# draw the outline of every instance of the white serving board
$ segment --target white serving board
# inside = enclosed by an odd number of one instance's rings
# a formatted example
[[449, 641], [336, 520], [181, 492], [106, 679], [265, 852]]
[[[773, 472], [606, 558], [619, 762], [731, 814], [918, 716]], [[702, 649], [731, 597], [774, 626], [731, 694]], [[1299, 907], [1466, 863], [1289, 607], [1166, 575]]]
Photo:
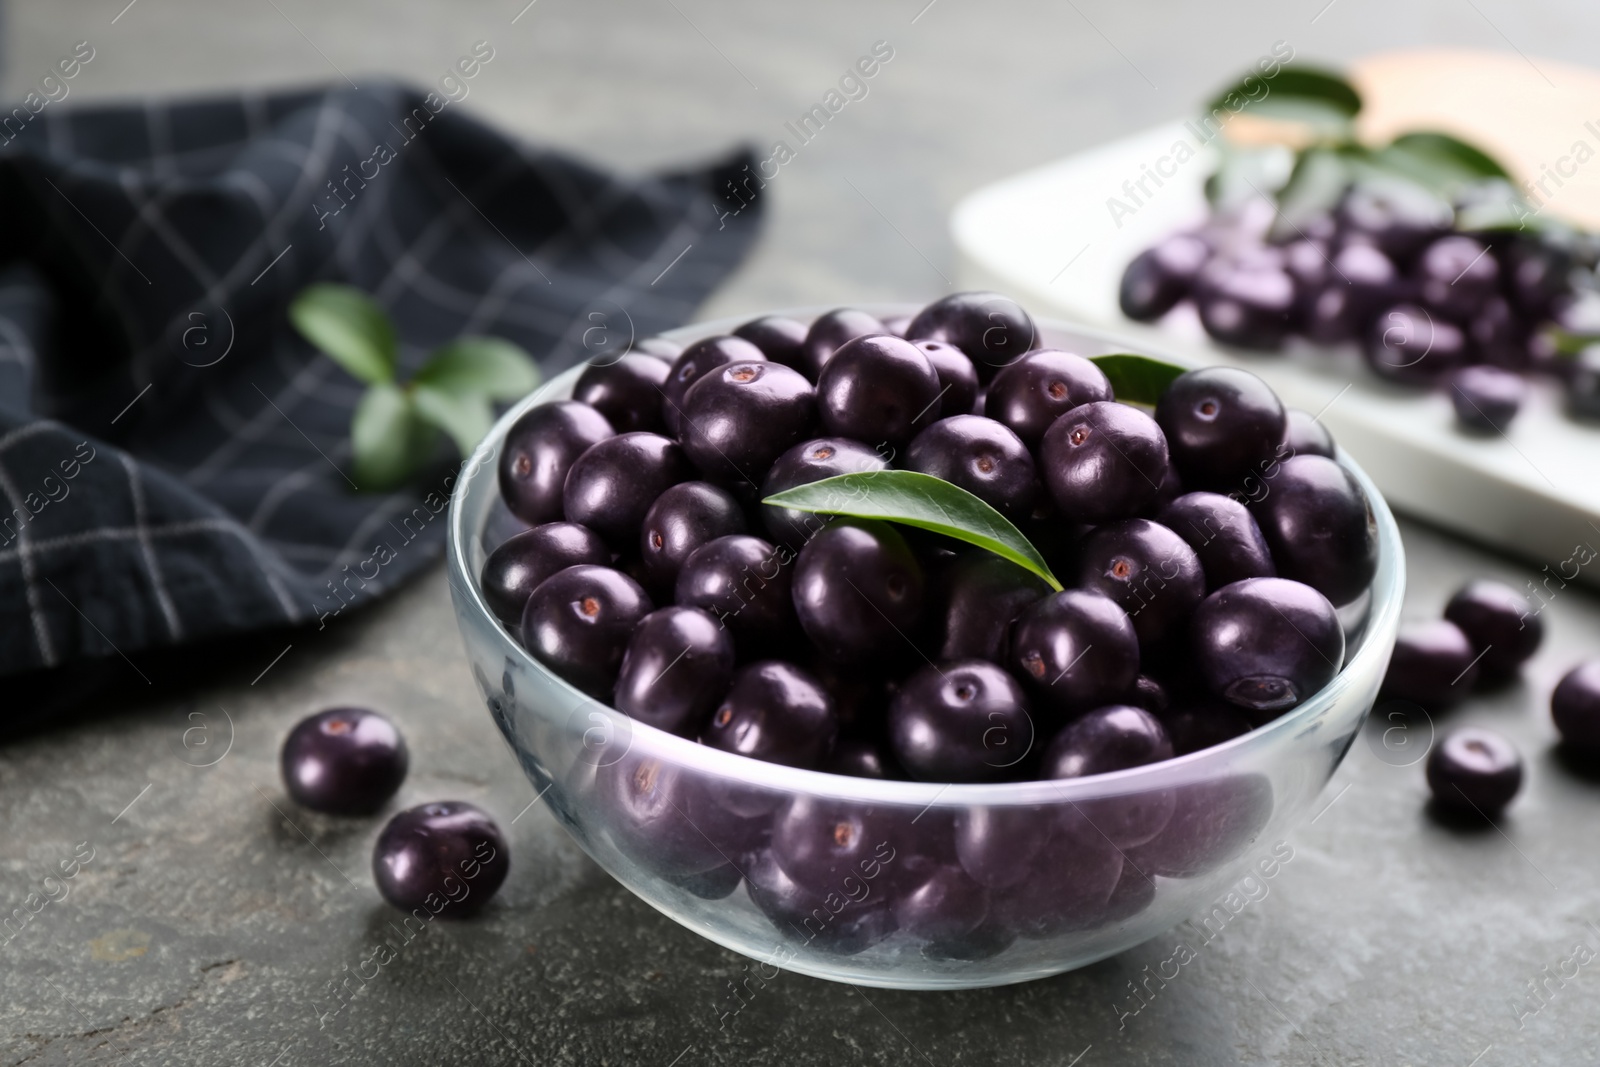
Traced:
[[[1562, 411], [1558, 387], [1540, 380], [1506, 435], [1470, 436], [1457, 430], [1448, 396], [1399, 388], [1372, 375], [1353, 348], [1336, 352], [1302, 346], [1274, 356], [1212, 344], [1186, 306], [1155, 327], [1132, 322], [1121, 315], [1116, 294], [1124, 267], [1134, 256], [1168, 233], [1199, 222], [1207, 214], [1202, 185], [1213, 164], [1208, 148], [1175, 168], [1132, 212], [1115, 219], [1106, 202], [1113, 196], [1132, 204], [1122, 184], [1138, 179], [1181, 141], [1194, 148], [1198, 138], [1182, 123], [1172, 123], [996, 183], [966, 196], [951, 216], [963, 286], [1007, 293], [1034, 312], [1116, 330], [1141, 345], [1207, 362], [1237, 364], [1267, 379], [1287, 404], [1314, 412], [1378, 485], [1393, 508], [1519, 555], [1531, 564], [1535, 582], [1559, 573], [1572, 580], [1574, 549], [1584, 545], [1581, 561], [1600, 549], [1600, 427], [1571, 422]], [[1579, 568], [1579, 581], [1600, 587], [1600, 564]]]

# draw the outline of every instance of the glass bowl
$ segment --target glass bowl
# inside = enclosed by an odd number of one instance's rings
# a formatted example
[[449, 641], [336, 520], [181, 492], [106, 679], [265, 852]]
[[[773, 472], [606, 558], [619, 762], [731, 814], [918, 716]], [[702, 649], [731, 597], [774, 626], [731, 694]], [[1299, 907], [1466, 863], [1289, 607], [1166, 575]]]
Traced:
[[[1289, 713], [1236, 739], [1171, 761], [1078, 780], [949, 785], [845, 777], [748, 760], [647, 726], [590, 698], [535, 661], [488, 610], [477, 581], [486, 553], [518, 527], [499, 500], [495, 460], [509, 427], [529, 406], [569, 396], [579, 368], [560, 375], [504, 416], [466, 464], [450, 504], [448, 565], [454, 605], [473, 673], [495, 720], [539, 796], [591, 857], [644, 901], [693, 931], [771, 967], [862, 985], [915, 989], [962, 988], [1026, 981], [1079, 967], [1141, 943], [1205, 909], [1242, 879], [1275, 874], [1274, 849], [1329, 780], [1374, 702], [1393, 645], [1404, 586], [1402, 547], [1394, 518], [1366, 474], [1341, 456], [1370, 499], [1380, 545], [1378, 572], [1366, 595], [1340, 611], [1350, 640], [1346, 663], [1333, 682]], [[1108, 335], [1040, 319], [1041, 344], [1086, 354], [1140, 349]], [[952, 896], [908, 892], [938, 865], [958, 862], [985, 878], [981, 891], [959, 880]], [[664, 336], [681, 343], [733, 330], [737, 321], [692, 325]], [[789, 877], [764, 847], [773, 834], [783, 835], [785, 857], [812, 856]], [[908, 305], [867, 308], [883, 317], [914, 312]], [[805, 321], [826, 309], [779, 312]]]

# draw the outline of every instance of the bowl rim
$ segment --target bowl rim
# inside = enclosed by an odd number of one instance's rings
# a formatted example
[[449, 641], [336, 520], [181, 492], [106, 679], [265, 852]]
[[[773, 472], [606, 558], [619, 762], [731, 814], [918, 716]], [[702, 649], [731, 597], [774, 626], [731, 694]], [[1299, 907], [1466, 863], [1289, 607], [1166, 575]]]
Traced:
[[[1335, 460], [1356, 479], [1370, 503], [1378, 531], [1378, 567], [1371, 584], [1361, 647], [1329, 683], [1288, 713], [1229, 741], [1164, 761], [1075, 779], [1052, 779], [989, 783], [946, 783], [859, 778], [765, 762], [710, 747], [641, 722], [574, 687], [533, 657], [492, 614], [466, 558], [476, 532], [465, 531], [465, 499], [482, 490], [485, 478], [498, 493], [497, 459], [500, 445], [513, 423], [532, 407], [557, 400], [587, 365], [579, 364], [552, 377], [502, 415], [463, 466], [451, 493], [447, 530], [447, 569], [458, 612], [470, 610], [494, 631], [505, 653], [569, 694], [575, 711], [601, 712], [625, 724], [630, 743], [616, 759], [632, 755], [639, 746], [682, 769], [767, 789], [849, 801], [947, 807], [1058, 803], [1216, 779], [1258, 752], [1272, 749], [1335, 707], [1360, 678], [1382, 675], [1393, 642], [1375, 636], [1396, 631], [1406, 588], [1404, 550], [1396, 520], [1374, 483], [1341, 447]], [[1107, 330], [1050, 317], [1034, 317], [1038, 334], [1060, 330], [1118, 351], [1148, 354], [1188, 368], [1199, 363]], [[807, 321], [839, 305], [794, 307], [693, 323], [654, 335], [682, 343], [728, 332], [751, 319], [771, 315]], [[922, 304], [868, 302], [850, 305], [882, 318], [914, 314]]]

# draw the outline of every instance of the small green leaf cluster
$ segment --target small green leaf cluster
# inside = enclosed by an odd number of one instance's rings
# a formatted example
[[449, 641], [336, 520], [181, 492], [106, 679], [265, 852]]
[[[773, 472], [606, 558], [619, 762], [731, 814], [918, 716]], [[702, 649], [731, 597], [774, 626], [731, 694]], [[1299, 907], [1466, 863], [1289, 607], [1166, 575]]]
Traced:
[[383, 491], [403, 484], [435, 454], [441, 432], [465, 458], [493, 425], [494, 403], [519, 399], [537, 386], [541, 376], [532, 358], [520, 346], [500, 338], [464, 336], [437, 348], [407, 382], [398, 380], [398, 335], [387, 313], [370, 296], [351, 286], [320, 282], [301, 291], [288, 308], [291, 322], [308, 341], [368, 387], [352, 416], [351, 437], [355, 483], [364, 490]]

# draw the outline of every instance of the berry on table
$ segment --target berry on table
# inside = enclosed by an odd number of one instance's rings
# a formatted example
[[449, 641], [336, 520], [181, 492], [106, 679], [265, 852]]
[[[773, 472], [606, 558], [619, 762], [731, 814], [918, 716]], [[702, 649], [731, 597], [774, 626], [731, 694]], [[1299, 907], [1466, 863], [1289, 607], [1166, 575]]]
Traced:
[[286, 789], [292, 801], [310, 810], [339, 815], [369, 814], [378, 810], [397, 792], [406, 775], [409, 761], [407, 745], [392, 721], [376, 712], [356, 707], [336, 707], [305, 718], [290, 731], [281, 749], [280, 766]]

